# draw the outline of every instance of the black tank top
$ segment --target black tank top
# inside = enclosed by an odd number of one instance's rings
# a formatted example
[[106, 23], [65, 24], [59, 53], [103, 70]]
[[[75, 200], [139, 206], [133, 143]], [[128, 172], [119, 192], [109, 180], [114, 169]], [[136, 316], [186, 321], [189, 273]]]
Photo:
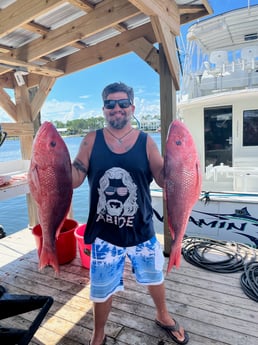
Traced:
[[152, 175], [150, 169], [146, 151], [147, 137], [146, 133], [140, 132], [135, 144], [127, 153], [117, 154], [111, 151], [106, 144], [103, 133], [103, 129], [96, 131], [96, 138], [93, 147], [89, 163], [88, 178], [90, 189], [90, 207], [86, 230], [84, 238], [86, 243], [91, 243], [98, 237], [110, 243], [123, 247], [133, 246], [148, 240], [154, 236], [154, 230], [152, 217], [153, 213], [149, 186], [152, 180]]

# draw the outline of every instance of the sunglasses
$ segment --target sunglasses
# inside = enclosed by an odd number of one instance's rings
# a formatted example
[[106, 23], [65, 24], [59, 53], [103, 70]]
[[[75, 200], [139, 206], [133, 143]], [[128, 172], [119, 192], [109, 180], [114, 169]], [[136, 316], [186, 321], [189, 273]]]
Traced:
[[104, 107], [107, 109], [114, 109], [117, 103], [119, 106], [119, 107], [124, 109], [129, 107], [131, 105], [131, 101], [128, 99], [121, 99], [117, 100], [104, 100]]
[[105, 193], [105, 194], [109, 196], [113, 196], [116, 192], [119, 196], [125, 196], [128, 194], [128, 190], [127, 187], [116, 187], [110, 186], [106, 188]]

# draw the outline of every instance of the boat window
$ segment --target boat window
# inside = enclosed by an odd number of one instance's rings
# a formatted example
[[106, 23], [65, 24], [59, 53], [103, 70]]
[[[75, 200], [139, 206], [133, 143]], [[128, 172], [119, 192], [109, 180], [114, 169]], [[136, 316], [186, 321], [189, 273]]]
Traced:
[[205, 108], [204, 111], [205, 138], [205, 165], [206, 167], [211, 164], [215, 166], [223, 164], [230, 166], [232, 166], [232, 106], [224, 106], [222, 107]]
[[247, 110], [243, 111], [243, 146], [258, 146], [258, 109], [254, 109], [256, 110]]

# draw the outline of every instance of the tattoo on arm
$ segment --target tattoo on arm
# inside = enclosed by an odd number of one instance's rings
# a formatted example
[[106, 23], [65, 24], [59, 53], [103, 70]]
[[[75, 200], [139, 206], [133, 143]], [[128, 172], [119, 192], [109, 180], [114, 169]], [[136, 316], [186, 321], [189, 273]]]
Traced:
[[78, 160], [76, 160], [72, 163], [75, 168], [76, 169], [82, 172], [86, 175], [87, 175], [87, 170], [85, 166], [81, 161], [77, 159]]

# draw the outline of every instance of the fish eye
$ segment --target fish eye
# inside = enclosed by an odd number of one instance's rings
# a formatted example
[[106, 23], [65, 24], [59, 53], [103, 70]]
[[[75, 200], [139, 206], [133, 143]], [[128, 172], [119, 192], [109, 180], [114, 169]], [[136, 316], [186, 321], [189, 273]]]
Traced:
[[177, 146], [180, 146], [182, 144], [181, 140], [177, 140], [176, 143]]
[[56, 142], [55, 141], [51, 141], [50, 144], [50, 146], [55, 147], [56, 146]]

